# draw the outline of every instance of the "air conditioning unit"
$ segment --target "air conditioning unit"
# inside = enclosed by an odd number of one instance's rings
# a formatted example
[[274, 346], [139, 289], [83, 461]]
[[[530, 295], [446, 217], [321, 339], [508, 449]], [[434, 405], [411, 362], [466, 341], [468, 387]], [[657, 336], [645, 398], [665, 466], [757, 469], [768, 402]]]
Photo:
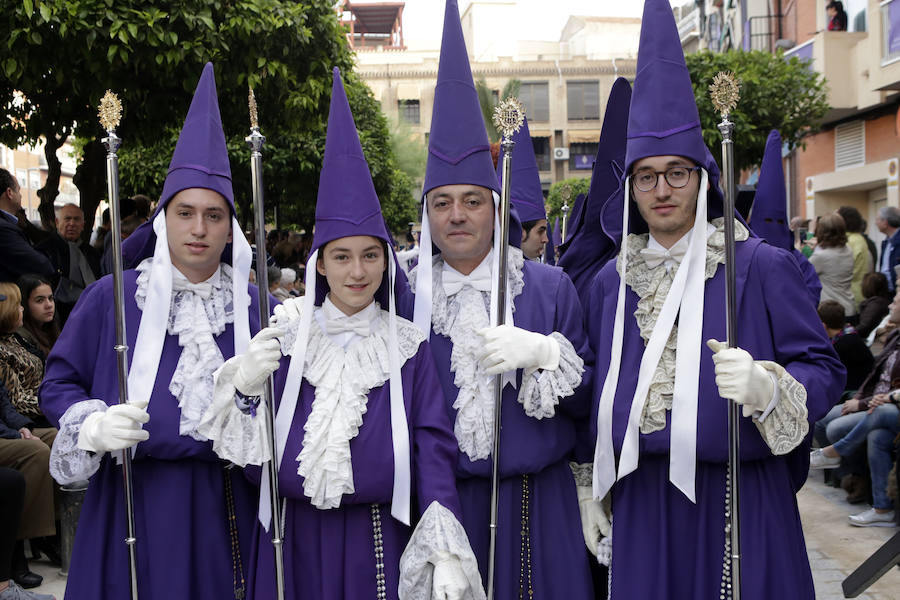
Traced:
[[565, 147], [557, 147], [553, 149], [553, 158], [556, 160], [569, 160], [569, 149]]

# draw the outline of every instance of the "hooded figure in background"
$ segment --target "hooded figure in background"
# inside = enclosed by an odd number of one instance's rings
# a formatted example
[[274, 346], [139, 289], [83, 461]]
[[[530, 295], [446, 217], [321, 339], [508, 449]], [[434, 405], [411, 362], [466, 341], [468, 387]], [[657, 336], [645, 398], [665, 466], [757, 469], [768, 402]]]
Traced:
[[156, 215], [125, 241], [123, 251], [133, 268], [124, 272], [126, 332], [129, 351], [129, 405], [119, 405], [113, 277], [107, 276], [89, 286], [79, 299], [47, 361], [45, 378], [40, 390], [42, 410], [60, 430], [49, 461], [51, 473], [59, 483], [91, 479], [80, 516], [65, 597], [119, 600], [130, 595], [125, 502], [117, 456], [120, 450], [132, 448], [139, 593], [142, 600], [181, 598], [216, 600], [232, 597], [243, 584], [257, 502], [254, 487], [236, 470], [227, 469], [200, 430], [201, 417], [212, 401], [214, 374], [231, 356], [244, 350], [258, 326], [257, 287], [247, 284], [252, 252], [236, 220], [229, 162], [219, 112], [212, 64], [205, 65], [173, 155]]
[[[697, 108], [671, 8], [666, 0], [645, 1], [636, 77], [628, 120], [624, 206], [620, 215], [623, 238], [617, 260], [608, 262], [593, 281], [587, 328], [602, 376], [595, 381], [594, 402], [597, 427], [593, 485], [595, 501], [611, 498], [612, 529], [603, 557], [611, 560], [611, 599], [717, 598], [730, 596], [731, 573], [725, 521], [728, 438], [726, 397], [740, 404], [742, 591], [745, 598], [815, 598], [795, 494], [807, 471], [796, 455], [808, 454], [810, 424], [825, 414], [844, 388], [845, 373], [810, 302], [795, 258], [753, 236], [737, 215], [724, 215], [716, 165], [703, 141]], [[726, 339], [724, 218], [735, 219], [738, 348], [729, 349], [720, 340]]]
[[786, 205], [786, 193], [781, 151], [782, 143], [778, 130], [772, 130], [768, 136], [753, 202], [752, 210], [748, 224], [753, 232], [774, 246], [790, 252], [796, 259], [814, 307], [818, 308], [822, 287], [814, 267], [809, 261], [793, 244], [793, 235], [789, 227]]
[[575, 444], [576, 423], [588, 417], [592, 358], [583, 329], [582, 312], [574, 287], [562, 270], [525, 259], [510, 235], [505, 326], [496, 326], [499, 261], [499, 187], [463, 39], [456, 0], [447, 1], [425, 180], [420, 260], [409, 278], [415, 294], [400, 299], [401, 314], [408, 314], [429, 338], [459, 451], [456, 477], [465, 529], [475, 551], [483, 581], [488, 577], [495, 376], [503, 373], [502, 421], [495, 591], [498, 600], [526, 597], [593, 598], [587, 559], [582, 547], [576, 486], [568, 461]]
[[[393, 289], [399, 270], [338, 69], [335, 68], [326, 142], [317, 200], [315, 233], [306, 271], [306, 295], [276, 307], [273, 325], [252, 339], [248, 353], [230, 359], [217, 374], [214, 403], [201, 424], [219, 456], [240, 465], [259, 465], [270, 458], [265, 437], [258, 426], [265, 417], [241, 406], [256, 404], [267, 377], [275, 371], [276, 420], [275, 431], [279, 462], [279, 496], [283, 499], [285, 582], [287, 597], [297, 600], [339, 600], [350, 598], [481, 600], [484, 596], [477, 563], [462, 525], [454, 474], [456, 458], [455, 442], [428, 343], [416, 325], [397, 316]], [[268, 479], [260, 480], [260, 468], [247, 469], [252, 480], [262, 483], [260, 515], [249, 578], [252, 599], [268, 600], [276, 596]]]

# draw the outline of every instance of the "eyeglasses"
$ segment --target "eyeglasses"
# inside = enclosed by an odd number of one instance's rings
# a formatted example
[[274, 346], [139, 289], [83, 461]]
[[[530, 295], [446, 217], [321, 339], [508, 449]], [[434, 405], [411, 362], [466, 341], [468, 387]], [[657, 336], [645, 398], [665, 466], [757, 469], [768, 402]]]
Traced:
[[648, 168], [639, 169], [632, 176], [632, 180], [636, 188], [642, 192], [650, 192], [658, 185], [658, 177], [661, 173], [670, 187], [678, 189], [686, 186], [690, 179], [691, 173], [700, 169], [699, 166], [690, 167], [684, 166], [674, 166], [662, 171], [658, 171]]

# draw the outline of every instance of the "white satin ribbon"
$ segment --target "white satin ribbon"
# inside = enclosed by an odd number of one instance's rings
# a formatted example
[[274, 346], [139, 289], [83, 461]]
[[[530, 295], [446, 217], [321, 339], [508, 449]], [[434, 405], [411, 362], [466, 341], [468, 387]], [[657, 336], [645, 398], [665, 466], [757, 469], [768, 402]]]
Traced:
[[413, 322], [422, 332], [426, 339], [430, 339], [432, 314], [432, 241], [428, 216], [427, 198], [423, 198], [423, 205], [418, 264], [416, 268], [416, 280]]
[[639, 428], [651, 381], [676, 318], [680, 319], [677, 338], [676, 369], [670, 435], [670, 481], [695, 503], [697, 400], [705, 279], [706, 231], [707, 173], [702, 168], [694, 225], [687, 252], [687, 267], [678, 269], [650, 338], [643, 353], [636, 387], [632, 402], [617, 473], [616, 469], [612, 433], [613, 407], [621, 365], [623, 346], [625, 291], [625, 275], [627, 271], [627, 251], [630, 181], [626, 181], [623, 217], [622, 266], [618, 291], [609, 369], [602, 389], [598, 413], [598, 435], [595, 448], [593, 483], [594, 498], [604, 498], [614, 483], [637, 469], [639, 455]]
[[640, 253], [648, 267], [654, 269], [663, 264], [668, 262], [667, 268], [671, 265], [677, 265], [681, 263], [686, 253], [689, 246], [682, 245], [681, 240], [669, 249], [652, 247], [648, 246], [640, 250]]
[[394, 473], [391, 515], [405, 525], [410, 526], [411, 480], [410, 449], [409, 432], [404, 402], [398, 339], [395, 292], [396, 272], [396, 263], [392, 252], [388, 254], [389, 270], [389, 335], [390, 339], [389, 354], [389, 369], [390, 377], [389, 386], [390, 398], [392, 442], [394, 458]]
[[343, 318], [326, 320], [325, 325], [325, 330], [328, 335], [336, 335], [349, 332], [354, 333], [362, 337], [367, 337], [371, 332], [370, 322], [366, 320], [356, 320]]
[[442, 269], [441, 280], [444, 291], [448, 298], [459, 292], [463, 287], [468, 286], [478, 291], [485, 292], [490, 292], [492, 287], [492, 282], [491, 269], [489, 264], [483, 261], [479, 266], [468, 275], [464, 275], [449, 265], [445, 262]]

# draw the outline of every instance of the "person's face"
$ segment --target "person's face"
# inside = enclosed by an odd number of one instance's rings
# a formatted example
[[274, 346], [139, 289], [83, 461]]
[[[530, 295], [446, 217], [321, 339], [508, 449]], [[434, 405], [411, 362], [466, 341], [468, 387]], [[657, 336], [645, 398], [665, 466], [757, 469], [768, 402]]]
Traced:
[[490, 190], [480, 186], [465, 184], [453, 184], [435, 188], [427, 194], [426, 203], [433, 240], [447, 263], [455, 268], [459, 265], [464, 270], [471, 272], [489, 252], [491, 247], [495, 209]]
[[28, 308], [31, 319], [41, 324], [48, 323], [53, 320], [55, 313], [55, 302], [52, 290], [48, 284], [41, 284], [33, 289], [28, 299]]
[[887, 221], [880, 216], [877, 216], [875, 222], [877, 228], [882, 234], [886, 234], [888, 230], [888, 225]]
[[178, 193], [171, 199], [165, 209], [168, 244], [172, 263], [189, 281], [196, 283], [206, 280], [214, 274], [219, 265], [224, 248], [232, 239], [230, 211], [225, 199], [219, 193], [203, 188], [189, 188]]
[[0, 196], [1, 200], [5, 194], [7, 198], [8, 212], [15, 214], [17, 212], [22, 208], [21, 200], [22, 200], [20, 187], [17, 181], [13, 180], [13, 186], [8, 188]]
[[527, 234], [523, 231], [523, 237], [521, 245], [522, 251], [526, 258], [533, 260], [538, 259], [544, 252], [546, 243], [548, 242], [547, 229], [547, 219], [540, 219]]
[[322, 250], [316, 266], [318, 273], [326, 277], [330, 290], [330, 298], [337, 308], [347, 315], [355, 314], [368, 306], [373, 301], [375, 293], [381, 284], [386, 266], [386, 260], [384, 248], [380, 240], [371, 236], [349, 236], [329, 242]]
[[61, 209], [56, 220], [57, 229], [60, 235], [67, 241], [77, 241], [82, 233], [84, 226], [84, 218], [82, 210], [75, 206], [67, 205]]
[[669, 155], [648, 157], [635, 162], [633, 170], [632, 180], [643, 174], [648, 176], [653, 172], [659, 172], [656, 185], [651, 191], [642, 192], [632, 183], [633, 196], [641, 215], [647, 223], [651, 235], [664, 247], [670, 247], [682, 237], [693, 227], [699, 186], [699, 172], [690, 170], [687, 184], [681, 188], [674, 188], [667, 182], [663, 172], [673, 167], [682, 167], [690, 169], [695, 166], [692, 160], [682, 157]]
[[837, 10], [833, 7], [826, 7], [826, 13], [830, 19], [836, 16], [837, 12]]

